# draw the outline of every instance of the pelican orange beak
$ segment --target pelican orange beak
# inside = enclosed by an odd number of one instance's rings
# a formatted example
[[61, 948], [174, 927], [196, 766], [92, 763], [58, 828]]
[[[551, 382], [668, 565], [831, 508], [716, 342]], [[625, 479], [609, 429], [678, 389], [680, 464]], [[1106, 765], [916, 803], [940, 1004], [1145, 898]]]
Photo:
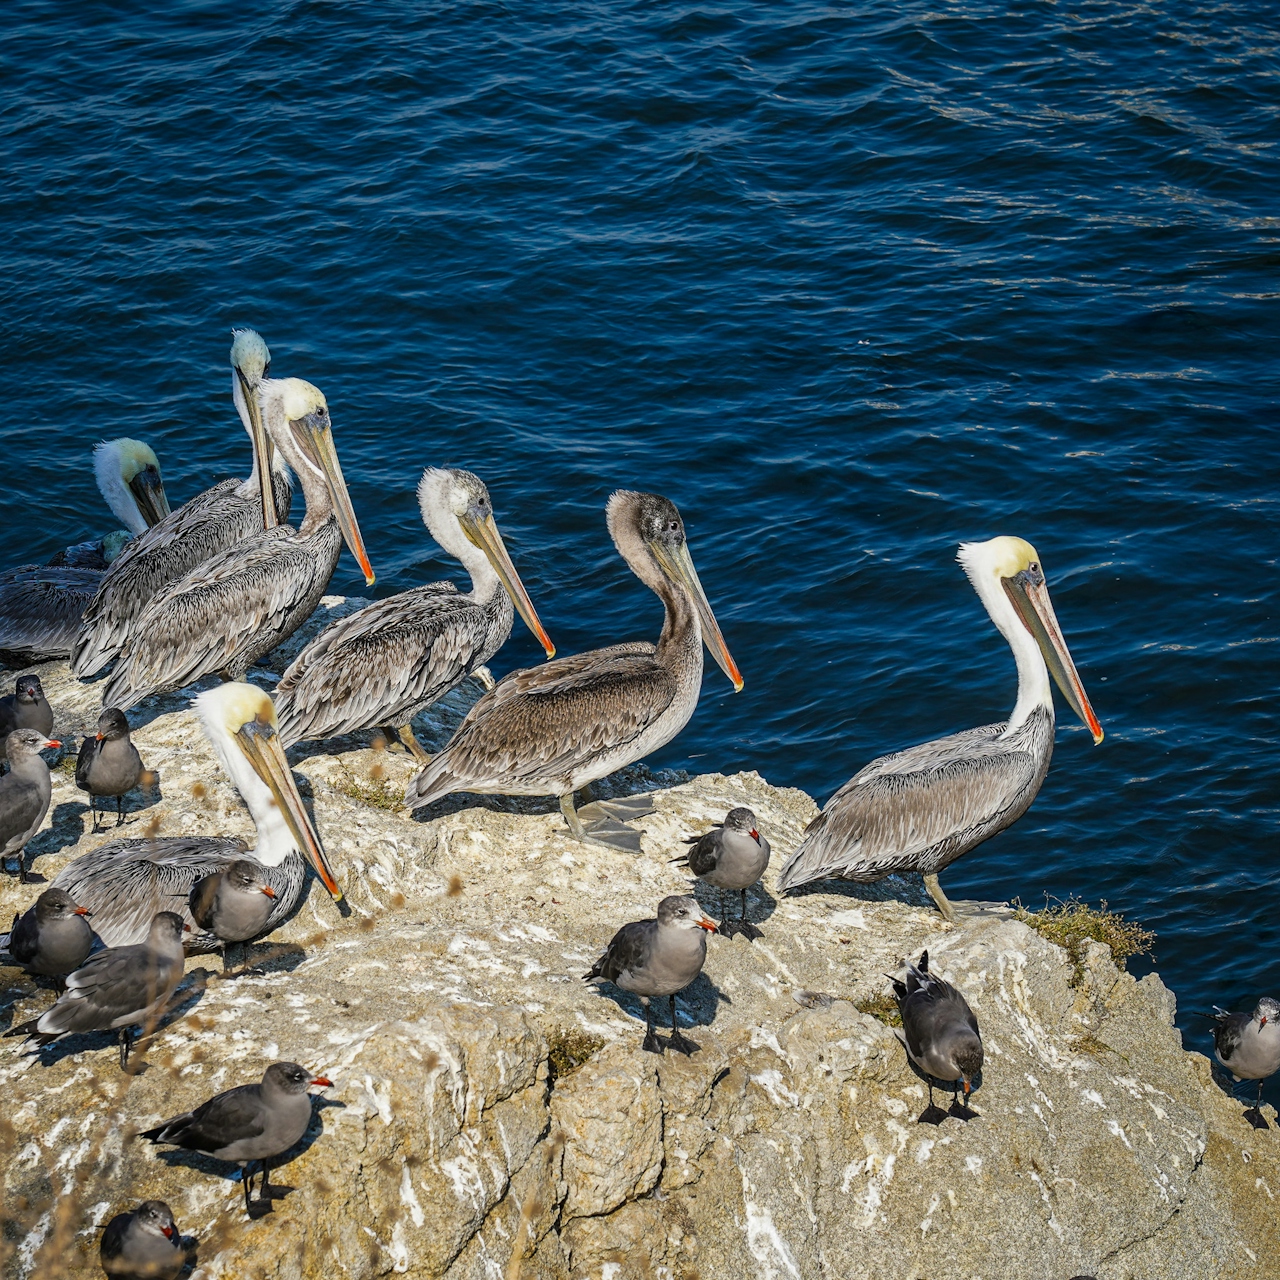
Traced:
[[171, 513], [160, 472], [157, 467], [148, 465], [139, 471], [128, 483], [128, 487], [147, 526], [152, 527]]
[[699, 579], [686, 542], [681, 542], [673, 549], [667, 545], [654, 541], [646, 544], [664, 573], [672, 582], [683, 587], [691, 595], [702, 626], [702, 636], [708, 650], [734, 686], [735, 693], [742, 690], [744, 681], [730, 653]]
[[234, 366], [250, 422], [250, 433], [259, 481], [264, 530], [280, 524], [279, 514], [276, 510], [272, 480], [272, 467], [274, 456], [274, 446], [264, 427], [259, 399], [256, 390], [239, 367]]
[[[274, 724], [260, 715], [241, 726], [234, 734], [235, 741], [258, 776], [269, 789], [299, 850], [315, 870], [318, 876], [335, 901], [341, 901], [343, 896], [296, 787]], [[264, 887], [269, 896], [276, 896]]]
[[299, 443], [313, 463], [322, 473], [334, 507], [334, 513], [343, 537], [365, 576], [367, 586], [372, 586], [377, 580], [369, 561], [334, 445], [328, 412], [321, 410], [294, 421], [290, 424]]
[[511, 560], [491, 513], [479, 518], [469, 511], [458, 516], [459, 525], [467, 538], [484, 553], [528, 628], [543, 646], [548, 659], [554, 657], [556, 649], [541, 623]]
[[1093, 710], [1059, 627], [1042, 571], [1036, 562], [1009, 577], [1001, 577], [1000, 581], [1019, 617], [1037, 643], [1049, 670], [1067, 702], [1078, 717], [1089, 729], [1096, 745], [1103, 740], [1103, 730]]

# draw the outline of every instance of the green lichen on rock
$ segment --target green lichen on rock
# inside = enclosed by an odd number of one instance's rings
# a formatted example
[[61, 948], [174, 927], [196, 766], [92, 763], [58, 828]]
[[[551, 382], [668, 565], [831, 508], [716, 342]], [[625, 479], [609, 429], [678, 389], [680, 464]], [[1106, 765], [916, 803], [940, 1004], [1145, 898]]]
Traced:
[[897, 1001], [891, 996], [882, 994], [869, 997], [863, 1000], [856, 1002], [855, 1007], [861, 1012], [869, 1015], [890, 1026], [897, 1027], [902, 1025], [901, 1017]]
[[606, 1043], [603, 1038], [575, 1027], [563, 1027], [557, 1026], [548, 1035], [548, 1051], [549, 1081], [553, 1084], [558, 1079], [567, 1076], [587, 1062]]

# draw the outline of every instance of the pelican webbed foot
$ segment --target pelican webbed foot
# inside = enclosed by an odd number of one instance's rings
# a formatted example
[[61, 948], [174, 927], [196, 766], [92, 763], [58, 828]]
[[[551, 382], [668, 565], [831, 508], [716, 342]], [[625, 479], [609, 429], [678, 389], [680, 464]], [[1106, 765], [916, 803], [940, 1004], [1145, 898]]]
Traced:
[[654, 810], [647, 796], [628, 797], [618, 800], [596, 801], [583, 806], [581, 810], [575, 809], [572, 794], [560, 798], [562, 812], [573, 836], [583, 842], [599, 844], [609, 848], [637, 854], [641, 852], [641, 834], [627, 825], [626, 820], [645, 816]]

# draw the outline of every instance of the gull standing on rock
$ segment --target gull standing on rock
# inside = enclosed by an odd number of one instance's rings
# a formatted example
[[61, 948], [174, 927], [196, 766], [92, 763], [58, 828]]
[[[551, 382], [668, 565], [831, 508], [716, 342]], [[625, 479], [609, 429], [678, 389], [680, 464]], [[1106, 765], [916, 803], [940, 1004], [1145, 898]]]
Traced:
[[684, 838], [686, 843], [692, 846], [688, 852], [673, 861], [686, 865], [702, 881], [721, 889], [738, 890], [741, 895], [741, 916], [739, 922], [721, 921], [720, 930], [725, 937], [740, 933], [751, 942], [762, 936], [761, 931], [747, 921], [746, 889], [758, 883], [768, 865], [771, 852], [769, 842], [759, 834], [754, 813], [746, 807], [736, 807], [728, 812], [723, 822], [701, 836]]
[[66, 978], [67, 991], [43, 1014], [6, 1032], [6, 1036], [25, 1035], [41, 1047], [70, 1035], [102, 1030], [119, 1030], [121, 1070], [127, 1066], [130, 1049], [130, 1028], [138, 1026], [149, 1032], [161, 1014], [184, 973], [183, 931], [189, 927], [173, 912], [159, 912], [152, 921], [146, 943], [101, 950]]
[[81, 745], [77, 761], [75, 776], [77, 788], [90, 794], [94, 833], [98, 832], [97, 803], [99, 797], [116, 797], [117, 827], [124, 821], [123, 801], [125, 794], [138, 785], [144, 769], [142, 760], [130, 737], [130, 728], [126, 717], [120, 709], [109, 706], [99, 714], [95, 735], [85, 737]]
[[1215, 1057], [1238, 1080], [1258, 1080], [1257, 1096], [1254, 1106], [1245, 1111], [1244, 1116], [1255, 1129], [1270, 1128], [1261, 1111], [1263, 1082], [1280, 1068], [1280, 1002], [1270, 997], [1261, 997], [1252, 1013], [1230, 1012], [1217, 1007], [1212, 1017], [1217, 1023], [1213, 1030]]
[[246, 1166], [259, 1161], [262, 1173], [257, 1204], [264, 1205], [292, 1189], [269, 1186], [270, 1163], [301, 1141], [313, 1115], [310, 1087], [329, 1088], [333, 1082], [291, 1062], [275, 1062], [267, 1068], [260, 1083], [242, 1085], [212, 1097], [191, 1112], [180, 1114], [139, 1135], [153, 1142], [211, 1154], [214, 1158], [240, 1164], [246, 1212], [253, 1216], [250, 1175]]
[[156, 455], [142, 442], [124, 438], [100, 443], [94, 451], [94, 468], [99, 488], [108, 506], [129, 529], [114, 531], [101, 538], [65, 548], [44, 565], [26, 564], [0, 572], [0, 653], [28, 663], [69, 656], [83, 616], [102, 581], [103, 574], [132, 538], [170, 514]]
[[942, 869], [1019, 818], [1033, 802], [1047, 772], [1054, 744], [1054, 710], [1049, 674], [1098, 744], [1104, 738], [1058, 625], [1037, 551], [1021, 538], [997, 537], [987, 542], [961, 544], [958, 559], [994, 623], [1013, 649], [1019, 680], [1017, 701], [1010, 719], [918, 745], [874, 760], [831, 797], [783, 868], [778, 884], [782, 893], [830, 876], [871, 884], [893, 873], [920, 872], [932, 898], [947, 921], [956, 916], [937, 879]]
[[573, 836], [633, 852], [640, 851], [640, 835], [617, 818], [642, 816], [652, 808], [644, 797], [592, 806], [601, 814], [584, 823], [574, 806], [574, 791], [646, 756], [672, 739], [687, 724], [697, 704], [702, 681], [703, 641], [738, 691], [743, 685], [694, 568], [679, 510], [666, 498], [652, 494], [618, 490], [608, 499], [607, 523], [616, 548], [632, 570], [663, 602], [666, 614], [659, 642], [631, 642], [557, 659], [537, 667], [513, 672], [476, 702], [447, 745], [408, 785], [406, 803], [415, 810], [456, 791], [556, 797]]
[[435, 582], [380, 600], [330, 625], [303, 649], [282, 677], [275, 694], [282, 740], [288, 745], [387, 726], [419, 760], [430, 759], [411, 730], [411, 719], [485, 665], [511, 635], [514, 605], [550, 658], [556, 651], [541, 624], [498, 532], [487, 487], [469, 470], [426, 470], [417, 489], [422, 519], [440, 547], [461, 561], [471, 576], [472, 591], [462, 594], [449, 582]]
[[134, 624], [158, 591], [244, 539], [287, 519], [292, 493], [290, 476], [284, 458], [276, 456], [263, 430], [257, 392], [269, 368], [270, 354], [261, 336], [252, 330], [235, 330], [231, 350], [233, 402], [253, 447], [253, 467], [247, 480], [223, 480], [198, 495], [131, 542], [111, 565], [85, 613], [69, 657], [72, 673], [84, 680], [98, 673], [122, 652], [131, 638]]
[[24, 914], [15, 915], [5, 946], [11, 959], [31, 975], [64, 978], [83, 964], [92, 950], [95, 934], [86, 919], [89, 913], [61, 888], [49, 887]]
[[17, 855], [19, 879], [29, 881], [25, 860], [25, 847], [39, 829], [49, 809], [52, 791], [50, 772], [39, 752], [61, 746], [60, 741], [48, 739], [38, 730], [25, 728], [9, 733], [3, 744], [10, 766], [9, 772], [0, 778], [0, 856], [6, 863], [12, 855]]
[[[967, 1107], [973, 1079], [983, 1067], [983, 1049], [977, 1021], [963, 994], [948, 982], [930, 973], [928, 950], [922, 952], [919, 967], [908, 963], [905, 981], [891, 978], [902, 1021], [902, 1027], [895, 1030], [912, 1063], [929, 1078], [929, 1105], [919, 1118], [920, 1123], [940, 1124], [948, 1114], [966, 1121], [978, 1115]], [[956, 1091], [963, 1084], [965, 1105], [956, 1097], [949, 1112], [944, 1112], [933, 1103], [933, 1079], [951, 1084]]]
[[135, 620], [125, 649], [103, 691], [103, 703], [126, 710], [150, 695], [181, 688], [214, 673], [239, 681], [255, 661], [284, 641], [312, 615], [334, 572], [344, 539], [371, 586], [374, 580], [334, 445], [328, 407], [320, 390], [299, 378], [262, 381], [257, 388], [263, 428], [271, 442], [297, 473], [307, 508], [299, 529], [283, 524], [252, 534], [158, 591]]
[[187, 1256], [171, 1210], [164, 1201], [150, 1200], [142, 1203], [134, 1210], [116, 1215], [105, 1228], [100, 1245], [100, 1260], [105, 1274], [112, 1280], [175, 1280], [186, 1265]]
[[584, 980], [594, 985], [607, 980], [622, 989], [638, 995], [645, 1010], [646, 1030], [642, 1050], [662, 1054], [664, 1049], [655, 1032], [649, 999], [669, 996], [672, 1031], [668, 1044], [672, 1050], [691, 1055], [699, 1046], [679, 1033], [676, 1014], [676, 995], [687, 987], [703, 969], [707, 947], [706, 932], [716, 932], [719, 924], [705, 915], [693, 897], [674, 895], [660, 901], [656, 918], [629, 923], [617, 932]]
[[227, 968], [227, 944], [244, 942], [260, 936], [265, 930], [278, 895], [266, 881], [263, 865], [252, 859], [240, 858], [230, 863], [224, 870], [205, 876], [193, 885], [189, 898], [189, 907], [193, 919], [201, 929], [223, 942], [224, 973]]
[[[343, 898], [297, 788], [278, 736], [273, 705], [268, 694], [249, 684], [229, 683], [200, 694], [193, 702], [202, 728], [249, 811], [257, 831], [252, 856], [276, 896], [262, 933], [276, 928], [294, 911], [306, 891], [308, 862], [336, 901]], [[95, 930], [110, 947], [145, 939], [151, 918], [159, 909], [176, 912], [198, 927], [187, 942], [191, 953], [218, 950], [222, 941], [201, 928], [190, 915], [189, 899], [195, 883], [250, 853], [244, 841], [235, 837], [186, 836], [115, 841], [84, 854], [64, 867], [54, 882], [91, 910]]]

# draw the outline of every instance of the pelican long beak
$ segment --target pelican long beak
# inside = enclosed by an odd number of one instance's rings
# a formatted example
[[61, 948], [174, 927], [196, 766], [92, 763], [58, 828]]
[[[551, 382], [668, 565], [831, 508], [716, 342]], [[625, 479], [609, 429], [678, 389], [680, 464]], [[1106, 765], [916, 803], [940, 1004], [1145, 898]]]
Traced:
[[734, 686], [735, 692], [741, 691], [744, 681], [729, 651], [699, 579], [686, 543], [682, 541], [674, 551], [665, 544], [649, 541], [648, 546], [665, 575], [673, 582], [684, 587], [692, 597], [702, 625], [702, 635], [708, 650]]
[[343, 896], [298, 792], [275, 728], [270, 722], [255, 718], [243, 725], [233, 736], [254, 770], [269, 789], [300, 851], [316, 871], [320, 879], [335, 901], [341, 901]]
[[372, 586], [377, 578], [368, 559], [337, 455], [327, 417], [323, 419], [311, 414], [292, 423], [299, 441], [314, 463], [322, 472], [334, 506], [334, 512], [343, 537], [365, 576], [367, 586]]
[[488, 514], [478, 519], [468, 512], [458, 516], [459, 523], [466, 537], [484, 553], [529, 629], [543, 646], [548, 659], [554, 657], [556, 649], [541, 623], [509, 556], [492, 515]]
[[250, 434], [260, 488], [264, 530], [280, 524], [280, 514], [276, 511], [272, 479], [272, 467], [274, 456], [274, 446], [264, 427], [258, 395], [242, 371], [237, 366], [235, 370], [250, 421]]
[[1058, 624], [1043, 575], [1024, 570], [1012, 577], [1000, 579], [1005, 591], [1022, 621], [1038, 644], [1047, 666], [1067, 702], [1078, 717], [1089, 729], [1096, 745], [1102, 741], [1104, 734], [1087, 696]]
[[159, 469], [150, 465], [141, 470], [128, 482], [128, 486], [140, 513], [147, 526], [152, 527], [171, 513]]

